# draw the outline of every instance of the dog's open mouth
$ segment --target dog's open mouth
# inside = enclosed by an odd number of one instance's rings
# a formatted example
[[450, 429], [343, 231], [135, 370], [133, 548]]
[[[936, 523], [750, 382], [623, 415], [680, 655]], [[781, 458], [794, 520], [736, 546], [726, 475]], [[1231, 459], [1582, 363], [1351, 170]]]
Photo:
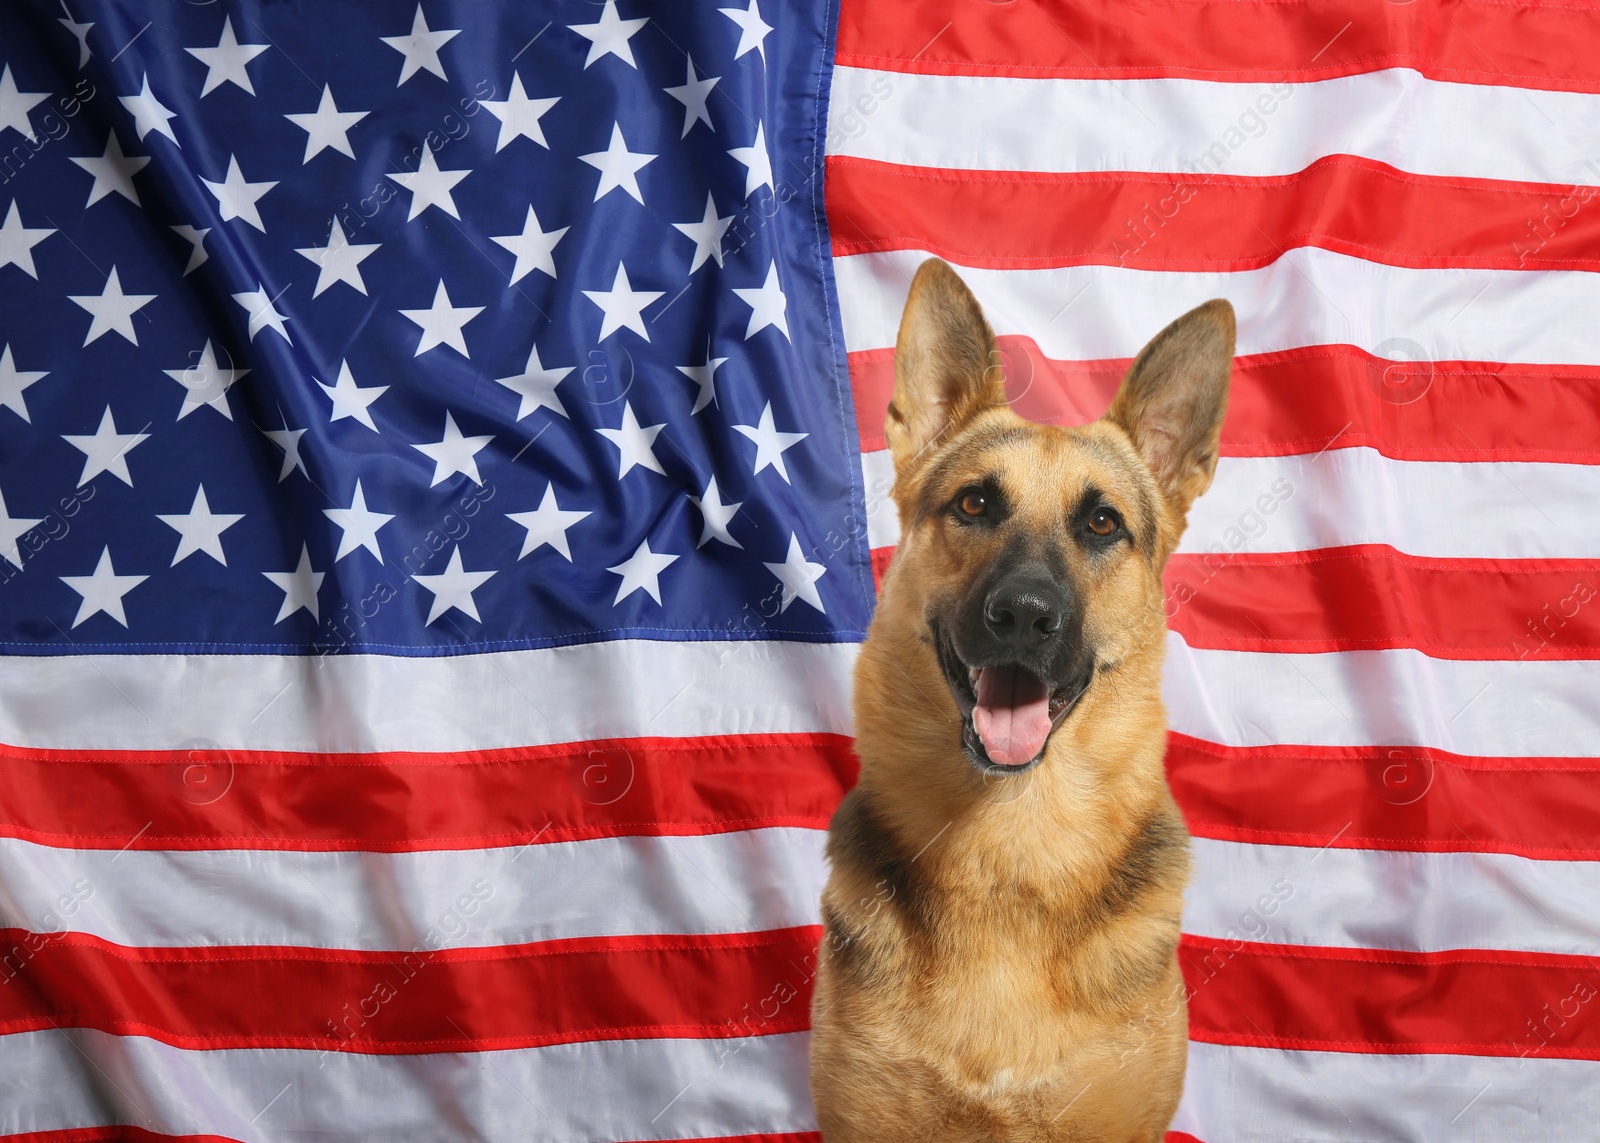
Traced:
[[1030, 768], [1040, 760], [1051, 732], [1069, 715], [1088, 684], [1053, 687], [1031, 668], [1015, 661], [971, 668], [962, 662], [947, 638], [936, 638], [940, 660], [963, 720], [963, 746], [972, 762], [987, 771], [1014, 773]]

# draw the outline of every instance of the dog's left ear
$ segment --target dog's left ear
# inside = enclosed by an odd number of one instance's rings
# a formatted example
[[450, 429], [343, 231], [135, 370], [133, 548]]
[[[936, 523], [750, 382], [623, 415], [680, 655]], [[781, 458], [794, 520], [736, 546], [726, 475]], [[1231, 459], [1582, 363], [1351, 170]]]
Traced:
[[905, 476], [919, 459], [934, 452], [966, 422], [984, 408], [1007, 402], [994, 336], [975, 297], [953, 269], [941, 259], [929, 258], [920, 265], [913, 279], [897, 338], [894, 393], [886, 415], [886, 434], [897, 474]]
[[1215, 470], [1220, 432], [1226, 410], [1236, 331], [1235, 314], [1229, 301], [1216, 298], [1188, 312], [1157, 334], [1132, 363], [1105, 417], [1123, 429], [1157, 479], [1167, 500], [1182, 519], [1195, 499], [1210, 486]]

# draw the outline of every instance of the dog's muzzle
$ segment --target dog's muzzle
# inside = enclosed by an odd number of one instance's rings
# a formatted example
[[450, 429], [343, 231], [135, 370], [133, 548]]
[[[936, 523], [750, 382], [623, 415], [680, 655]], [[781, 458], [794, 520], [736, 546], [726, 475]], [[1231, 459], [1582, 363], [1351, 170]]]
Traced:
[[1027, 661], [1012, 659], [988, 662], [970, 662], [961, 654], [951, 633], [936, 626], [933, 632], [939, 662], [962, 718], [962, 747], [970, 761], [983, 773], [1016, 774], [1032, 769], [1042, 759], [1050, 736], [1070, 715], [1093, 679], [1094, 667], [1092, 655], [1063, 678], [1058, 672], [1045, 670], [1037, 655]]

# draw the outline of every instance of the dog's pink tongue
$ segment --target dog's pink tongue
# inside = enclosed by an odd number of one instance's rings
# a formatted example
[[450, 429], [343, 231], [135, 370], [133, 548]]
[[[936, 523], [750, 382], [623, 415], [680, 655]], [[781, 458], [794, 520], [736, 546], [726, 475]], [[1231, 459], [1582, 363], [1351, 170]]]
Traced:
[[1012, 665], [982, 668], [976, 686], [977, 703], [973, 713], [973, 723], [991, 761], [999, 765], [1018, 766], [1026, 764], [1039, 755], [1050, 732], [1049, 696], [1042, 680], [1028, 670]]

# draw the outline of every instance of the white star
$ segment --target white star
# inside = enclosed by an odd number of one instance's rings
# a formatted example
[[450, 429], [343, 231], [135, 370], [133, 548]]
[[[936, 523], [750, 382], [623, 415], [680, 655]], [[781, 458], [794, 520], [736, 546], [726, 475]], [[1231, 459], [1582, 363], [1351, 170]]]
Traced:
[[70, 157], [72, 162], [91, 174], [94, 180], [85, 207], [90, 206], [113, 193], [120, 194], [138, 206], [140, 202], [131, 178], [151, 161], [149, 156], [128, 156], [123, 153], [120, 142], [114, 132], [109, 133], [104, 151], [101, 156]]
[[702, 547], [712, 539], [742, 550], [742, 545], [728, 532], [728, 525], [741, 507], [743, 502], [723, 503], [715, 477], [712, 476], [702, 497], [688, 497], [703, 516], [704, 526], [697, 547]]
[[220, 537], [224, 531], [244, 518], [244, 514], [217, 514], [212, 512], [202, 483], [197, 490], [190, 511], [186, 514], [158, 514], [157, 518], [179, 532], [180, 540], [170, 566], [174, 566], [195, 552], [203, 552], [226, 567], [226, 560]]
[[316, 112], [286, 114], [285, 118], [309, 133], [303, 159], [303, 166], [324, 149], [333, 149], [353, 159], [355, 155], [348, 138], [348, 130], [367, 116], [370, 112], [345, 112], [338, 109], [331, 94], [331, 88], [325, 84]]
[[385, 393], [389, 386], [357, 387], [346, 361], [341, 362], [335, 385], [330, 386], [317, 381], [318, 385], [332, 401], [329, 423], [351, 417], [375, 432], [377, 428], [368, 407]]
[[123, 606], [123, 596], [148, 578], [144, 575], [116, 575], [107, 545], [103, 550], [96, 567], [92, 575], [59, 577], [67, 586], [83, 598], [72, 626], [76, 628], [95, 614], [103, 612], [127, 629], [128, 624]]
[[257, 291], [246, 291], [232, 294], [232, 299], [248, 312], [247, 339], [252, 342], [262, 328], [269, 328], [278, 333], [292, 345], [292, 339], [285, 327], [286, 315], [279, 313], [275, 307], [276, 299], [268, 294], [264, 286], [258, 285]]
[[280, 430], [262, 430], [265, 435], [285, 453], [277, 482], [282, 482], [297, 468], [309, 478], [305, 463], [299, 452], [302, 437], [307, 433], [308, 429], [291, 430], [286, 427]]
[[787, 298], [782, 291], [774, 261], [769, 264], [769, 272], [763, 285], [758, 288], [736, 288], [732, 291], [752, 309], [745, 335], [745, 341], [767, 326], [777, 327], [788, 340], [789, 334], [786, 317]]
[[764, 138], [764, 125], [758, 123], [757, 135], [751, 146], [728, 149], [727, 153], [747, 168], [745, 193], [747, 200], [761, 185], [773, 190], [774, 182], [770, 156]]
[[205, 237], [211, 232], [211, 228], [196, 228], [190, 225], [182, 224], [169, 227], [192, 245], [190, 257], [183, 273], [185, 277], [208, 260], [209, 255], [204, 246]]
[[664, 291], [633, 291], [626, 273], [625, 265], [620, 262], [610, 291], [582, 290], [583, 294], [603, 310], [603, 318], [598, 340], [602, 340], [617, 330], [625, 327], [633, 330], [646, 340], [650, 340], [642, 316], [642, 310], [664, 295]]
[[480, 100], [479, 104], [501, 121], [496, 148], [497, 153], [517, 137], [526, 137], [548, 150], [548, 145], [539, 120], [559, 102], [559, 97], [530, 99], [526, 94], [520, 75], [514, 73], [510, 92], [506, 100]]
[[637, 172], [658, 156], [653, 154], [635, 153], [628, 151], [619, 123], [614, 123], [607, 150], [580, 155], [580, 160], [600, 171], [601, 175], [593, 201], [599, 201], [606, 193], [621, 188], [642, 205], [644, 201], [637, 180]]
[[11, 347], [8, 342], [0, 352], [0, 407], [10, 408], [26, 422], [31, 423], [31, 419], [25, 403], [24, 392], [28, 387], [47, 376], [49, 371], [21, 371], [15, 368]]
[[0, 74], [0, 133], [9, 127], [15, 129], [32, 142], [38, 141], [28, 117], [28, 111], [49, 97], [49, 92], [36, 93], [19, 91], [8, 64]]
[[116, 332], [136, 346], [138, 342], [132, 319], [133, 314], [155, 299], [156, 295], [128, 295], [122, 291], [117, 268], [113, 266], [101, 295], [69, 295], [69, 299], [93, 315], [91, 325], [83, 343], [85, 347], [108, 332]]
[[602, 428], [595, 430], [620, 449], [618, 480], [622, 478], [634, 467], [638, 466], [665, 475], [665, 471], [655, 456], [652, 449], [653, 442], [665, 425], [641, 426], [631, 408], [631, 403], [625, 402], [622, 424], [619, 429]]
[[695, 414], [716, 401], [714, 382], [715, 371], [729, 359], [709, 357], [709, 342], [707, 353], [707, 361], [701, 365], [678, 366], [677, 369], [696, 383], [699, 388], [691, 413]]
[[574, 371], [574, 367], [545, 368], [540, 361], [538, 348], [535, 344], [530, 350], [524, 372], [519, 375], [496, 379], [497, 383], [518, 394], [520, 401], [516, 419], [520, 421], [538, 408], [546, 408], [564, 417], [568, 415], [555, 390], [560, 381]]
[[167, 137], [176, 145], [178, 141], [170, 125], [170, 120], [176, 117], [176, 113], [165, 107], [151, 91], [147, 74], [144, 75], [142, 90], [138, 95], [119, 97], [119, 101], [134, 118], [137, 135], [141, 143], [152, 130]]
[[403, 84], [420, 70], [427, 70], [442, 79], [448, 79], [439, 56], [439, 48], [459, 34], [460, 29], [435, 31], [429, 29], [419, 1], [410, 34], [405, 36], [379, 37], [384, 43], [402, 53], [405, 57], [397, 87]]
[[562, 510], [557, 502], [551, 483], [547, 488], [539, 507], [535, 511], [506, 514], [508, 519], [528, 530], [518, 559], [524, 557], [547, 544], [572, 563], [572, 557], [566, 533], [568, 529], [592, 514], [588, 511]]
[[418, 574], [411, 577], [422, 587], [434, 596], [425, 625], [430, 625], [453, 606], [475, 621], [482, 622], [473, 597], [474, 591], [495, 575], [495, 571], [468, 572], [464, 570], [459, 545], [453, 550], [444, 573], [426, 575]]
[[681, 138], [686, 137], [696, 122], [702, 121], [715, 132], [707, 107], [707, 100], [711, 91], [719, 81], [720, 77], [698, 78], [691, 58], [688, 58], [686, 83], [681, 86], [664, 88], [665, 93], [684, 105], [685, 115]]
[[117, 431], [112, 412], [108, 404], [96, 432], [91, 435], [73, 435], [63, 434], [61, 438], [86, 455], [86, 460], [77, 486], [82, 487], [100, 473], [109, 471], [129, 486], [133, 486], [127, 463], [127, 453], [147, 439], [149, 434], [143, 432], [124, 434]]
[[[91, 57], [91, 52], [87, 42], [87, 35], [90, 29], [94, 26], [94, 22], [74, 22], [69, 15], [58, 18], [58, 22], [68, 29], [79, 43], [79, 61], [78, 66], [80, 70], [85, 66]], [[64, 3], [62, 11], [66, 11]]]
[[470, 170], [440, 170], [431, 148], [425, 143], [417, 172], [397, 174], [391, 173], [386, 176], [409, 190], [412, 196], [407, 222], [414, 219], [430, 205], [436, 206], [458, 220], [460, 216], [453, 200], [452, 188], [470, 174]]
[[308, 547], [303, 543], [297, 567], [291, 572], [262, 572], [264, 576], [286, 594], [274, 622], [281, 622], [303, 608], [310, 613], [314, 621], [319, 620], [319, 607], [317, 595], [326, 573], [313, 571], [309, 558]]
[[600, 20], [594, 24], [570, 25], [569, 29], [590, 41], [590, 48], [584, 65], [585, 69], [607, 54], [615, 55], [631, 67], [638, 69], [628, 41], [648, 22], [648, 18], [621, 20], [617, 12], [615, 0], [606, 0]]
[[799, 599], [825, 614], [825, 608], [816, 587], [816, 582], [827, 570], [824, 564], [807, 561], [801, 549], [796, 535], [792, 532], [786, 559], [780, 563], [764, 563], [765, 567], [776, 576], [783, 586], [783, 595], [779, 613], [786, 611], [790, 604]]
[[38, 275], [31, 249], [56, 232], [54, 228], [30, 228], [23, 226], [17, 204], [14, 199], [9, 207], [4, 223], [0, 225], [0, 268], [14, 263], [25, 273], [37, 280]]
[[342, 532], [334, 563], [363, 547], [378, 559], [380, 565], [384, 562], [377, 538], [378, 531], [393, 519], [395, 515], [376, 512], [368, 509], [359, 478], [356, 483], [350, 508], [323, 509], [324, 513]]
[[547, 232], [542, 231], [532, 204], [527, 209], [523, 230], [520, 235], [491, 236], [491, 240], [515, 254], [515, 263], [511, 273], [510, 284], [515, 284], [535, 268], [554, 278], [557, 274], [553, 258], [553, 249], [570, 228], [564, 227]]
[[442, 279], [438, 283], [432, 305], [425, 309], [400, 309], [401, 314], [420, 327], [422, 331], [414, 356], [420, 356], [423, 352], [442, 344], [453, 348], [464, 357], [470, 357], [464, 337], [464, 325], [481, 313], [485, 307], [453, 307]]
[[39, 519], [13, 518], [6, 507], [3, 496], [0, 496], [0, 555], [20, 570], [23, 566], [19, 542], [20, 538], [43, 520]]
[[164, 370], [166, 374], [185, 388], [184, 399], [176, 419], [181, 420], [203, 405], [209, 405], [232, 421], [232, 415], [226, 396], [227, 390], [234, 383], [249, 373], [250, 369], [219, 368], [212, 342], [208, 339], [194, 364], [182, 370]]
[[360, 263], [378, 249], [381, 244], [351, 244], [343, 230], [339, 220], [336, 216], [332, 222], [328, 243], [323, 247], [297, 248], [297, 252], [319, 266], [319, 273], [312, 297], [316, 297], [341, 280], [365, 296], [367, 292], [359, 267]]
[[758, 0], [750, 0], [749, 8], [745, 10], [734, 8], [719, 8], [720, 12], [740, 27], [740, 40], [735, 53], [735, 59], [741, 58], [745, 54], [752, 50], [758, 51], [765, 65], [764, 40], [774, 29], [762, 20], [758, 5]]
[[268, 49], [268, 45], [239, 44], [231, 25], [231, 17], [225, 16], [224, 26], [217, 46], [208, 48], [185, 48], [186, 52], [207, 66], [207, 75], [201, 94], [202, 98], [225, 83], [233, 83], [251, 95], [255, 94], [246, 66], [249, 62]]
[[474, 456], [492, 441], [492, 435], [466, 437], [461, 432], [447, 410], [442, 441], [430, 444], [412, 444], [414, 448], [435, 461], [435, 470], [429, 487], [436, 486], [452, 475], [458, 473], [464, 474], [476, 484], [481, 486], [483, 482]]
[[736, 425], [732, 427], [757, 445], [757, 452], [754, 463], [753, 474], [758, 474], [769, 466], [774, 468], [786, 482], [790, 482], [783, 457], [784, 452], [806, 438], [810, 434], [782, 432], [776, 430], [771, 405], [768, 401], [756, 426]]
[[679, 559], [678, 555], [652, 552], [646, 538], [627, 561], [606, 569], [622, 577], [614, 602], [614, 607], [635, 591], [644, 590], [660, 605], [659, 574]]
[[673, 223], [673, 227], [694, 241], [695, 247], [690, 273], [696, 271], [709, 259], [714, 259], [719, 268], [723, 265], [722, 237], [733, 221], [733, 216], [719, 217], [712, 195], [708, 192], [704, 215], [702, 221], [687, 223]]
[[256, 205], [257, 201], [278, 184], [274, 181], [251, 183], [245, 181], [234, 156], [231, 155], [224, 181], [216, 182], [202, 178], [201, 180], [217, 200], [222, 221], [239, 218], [264, 233], [265, 229]]

